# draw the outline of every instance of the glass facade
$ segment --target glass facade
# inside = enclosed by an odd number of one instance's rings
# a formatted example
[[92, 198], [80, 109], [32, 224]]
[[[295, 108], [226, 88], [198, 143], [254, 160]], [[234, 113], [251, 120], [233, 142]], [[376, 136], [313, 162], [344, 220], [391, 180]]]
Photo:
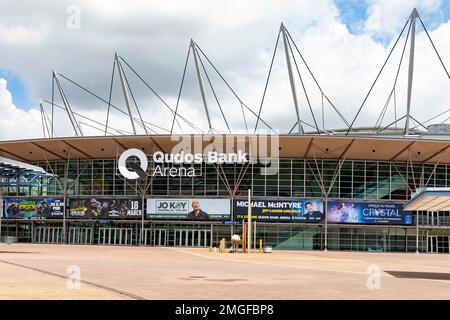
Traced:
[[[145, 194], [151, 196], [230, 196], [230, 191], [236, 190], [236, 196], [244, 195], [250, 187], [255, 197], [284, 197], [323, 198], [321, 183], [327, 191], [331, 186], [329, 198], [371, 200], [394, 200], [405, 201], [409, 200], [411, 192], [421, 187], [450, 187], [450, 165], [438, 165], [435, 170], [433, 164], [413, 164], [405, 162], [375, 162], [346, 160], [341, 165], [338, 161], [323, 159], [316, 160], [302, 159], [280, 159], [278, 173], [273, 175], [264, 175], [264, 167], [259, 163], [248, 166], [239, 164], [224, 165], [220, 168], [207, 164], [195, 165], [196, 173], [202, 173], [195, 177], [178, 177], [156, 176]], [[38, 162], [33, 164], [43, 167], [47, 172], [55, 173], [58, 177], [51, 180], [48, 186], [43, 188], [35, 187], [7, 188], [4, 194], [9, 196], [62, 195], [66, 189], [68, 195], [119, 195], [139, 195], [139, 186], [137, 181], [126, 181], [118, 174], [116, 160], [77, 160], [54, 162]], [[152, 163], [149, 164], [149, 174], [152, 169]]]
[[[140, 196], [153, 197], [233, 197], [247, 197], [247, 189], [252, 189], [253, 198], [291, 198], [324, 199], [324, 191], [329, 192], [328, 199], [347, 199], [355, 201], [373, 201], [403, 203], [410, 199], [411, 193], [421, 187], [450, 187], [450, 166], [404, 162], [346, 160], [342, 162], [326, 159], [292, 159], [279, 159], [279, 171], [272, 175], [264, 175], [264, 164], [256, 163], [248, 165], [230, 164], [219, 167], [207, 164], [195, 165], [197, 177], [168, 177], [156, 176], [147, 189], [137, 180], [125, 180], [118, 172], [116, 159], [75, 160], [33, 163], [56, 175], [45, 187], [4, 188], [4, 196], [105, 196]], [[450, 212], [420, 212], [414, 217], [412, 226], [401, 226], [329, 224], [326, 235], [324, 224], [304, 224], [258, 223], [256, 227], [255, 243], [257, 249], [261, 240], [263, 245], [278, 249], [323, 250], [327, 239], [327, 248], [331, 250], [401, 252], [413, 252], [417, 250], [416, 228], [417, 218], [419, 223], [418, 250], [422, 252], [449, 252], [450, 228]], [[100, 224], [94, 221], [65, 221], [65, 239], [62, 238], [62, 221], [8, 221], [3, 219], [1, 226], [1, 236], [16, 236], [20, 241], [104, 244], [194, 246], [217, 246], [222, 238], [229, 239], [232, 234], [242, 234], [242, 227], [238, 225], [232, 226], [213, 222], [200, 224], [171, 221], [140, 221], [124, 223], [116, 221], [111, 224]], [[149, 162], [149, 175], [155, 163]]]

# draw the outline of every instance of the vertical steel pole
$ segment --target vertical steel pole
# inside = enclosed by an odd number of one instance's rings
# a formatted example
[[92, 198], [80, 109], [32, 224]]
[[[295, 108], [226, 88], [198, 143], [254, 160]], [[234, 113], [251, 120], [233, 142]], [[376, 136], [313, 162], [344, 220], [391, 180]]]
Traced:
[[64, 194], [63, 203], [64, 201], [63, 210], [63, 243], [67, 243], [66, 238], [66, 208], [67, 202], [66, 204], [67, 198], [66, 194]]
[[410, 112], [411, 104], [412, 84], [413, 80], [414, 62], [415, 39], [416, 29], [415, 31], [416, 23], [416, 19], [418, 15], [416, 8], [414, 8], [411, 15], [411, 37], [410, 44], [409, 67], [408, 71], [407, 104], [407, 111], [405, 127], [405, 134], [407, 135], [409, 134]]
[[254, 236], [253, 241], [253, 247], [256, 252], [256, 220], [254, 221], [254, 225], [253, 236]]
[[328, 247], [328, 224], [327, 220], [328, 202], [328, 196], [326, 196], [325, 199], [324, 213], [325, 225], [325, 230], [324, 247], [324, 251], [327, 251]]
[[128, 112], [130, 119], [133, 131], [133, 132], [136, 136], [136, 130], [132, 115], [131, 108], [130, 99], [127, 87], [125, 81], [122, 67], [117, 52], [115, 54], [115, 59], [119, 73], [119, 76], [123, 93]]
[[301, 134], [303, 134], [303, 128], [301, 124], [300, 118], [300, 114], [298, 104], [297, 96], [295, 87], [295, 83], [293, 75], [291, 61], [289, 51], [289, 44], [286, 32], [286, 30], [283, 23], [282, 23], [280, 27], [280, 31], [282, 32], [283, 39], [286, 59], [288, 71], [290, 83], [293, 99], [297, 117], [298, 131]]
[[248, 189], [248, 210], [247, 229], [247, 248], [248, 253], [250, 253], [251, 247], [251, 242], [252, 238], [251, 233], [251, 217], [252, 213], [251, 202], [251, 189]]
[[4, 209], [3, 200], [3, 187], [0, 187], [0, 243], [2, 240], [2, 235], [1, 237], [2, 231], [2, 221]]
[[140, 241], [140, 245], [143, 245], [145, 243], [143, 238], [144, 236], [144, 213], [145, 195], [145, 191], [143, 191], [141, 201], [141, 232]]
[[210, 131], [212, 129], [210, 117], [207, 103], [206, 98], [203, 82], [198, 62], [197, 52], [195, 43], [193, 39], [191, 39], [191, 44], [190, 44], [192, 48], [193, 54], [196, 70], [198, 80], [201, 94], [208, 122], [209, 128]]
[[416, 252], [418, 255], [419, 251], [419, 211], [416, 211]]

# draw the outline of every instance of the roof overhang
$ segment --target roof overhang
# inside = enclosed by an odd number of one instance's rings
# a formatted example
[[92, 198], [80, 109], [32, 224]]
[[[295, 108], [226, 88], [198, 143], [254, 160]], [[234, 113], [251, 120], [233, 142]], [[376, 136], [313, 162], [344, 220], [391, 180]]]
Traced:
[[[442, 137], [441, 139], [428, 139], [413, 137], [372, 137], [364, 136], [294, 135], [278, 135], [279, 158], [316, 158], [357, 160], [380, 161], [410, 161], [414, 162], [450, 164], [450, 139]], [[145, 135], [121, 136], [77, 137], [7, 141], [0, 142], [0, 154], [10, 158], [25, 162], [82, 159], [115, 159], [125, 150], [131, 148], [139, 148], [149, 155], [156, 151], [170, 152], [179, 142], [179, 137], [196, 137], [200, 135]], [[257, 135], [225, 135], [225, 139], [245, 139], [246, 144]], [[206, 146], [211, 140], [214, 135], [202, 135], [203, 145]]]
[[38, 178], [50, 178], [54, 176], [54, 175], [46, 172], [43, 168], [33, 165], [19, 161], [3, 157], [0, 156], [0, 186], [30, 186], [37, 185], [41, 186], [43, 182], [35, 180]]
[[405, 204], [404, 209], [406, 211], [450, 211], [450, 188], [425, 188], [412, 195], [412, 199]]

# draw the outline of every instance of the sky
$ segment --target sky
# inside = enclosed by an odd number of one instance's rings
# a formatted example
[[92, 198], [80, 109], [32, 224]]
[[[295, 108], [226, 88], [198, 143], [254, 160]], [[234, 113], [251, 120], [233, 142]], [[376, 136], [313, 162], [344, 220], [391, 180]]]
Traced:
[[[346, 128], [344, 123], [324, 97], [309, 72], [309, 67], [323, 92], [348, 122], [352, 122], [368, 91], [412, 11], [416, 7], [445, 65], [450, 71], [450, 0], [320, 0], [272, 1], [268, 0], [226, 1], [203, 0], [135, 1], [100, 0], [22, 1], [0, 0], [0, 140], [44, 137], [40, 106], [41, 100], [52, 100], [52, 71], [62, 74], [108, 100], [115, 51], [126, 60], [164, 101], [170, 108], [175, 109], [190, 39], [194, 40], [249, 109], [243, 107], [205, 58], [200, 54], [207, 73], [202, 75], [213, 132], [227, 132], [227, 124], [233, 131], [249, 129], [251, 133], [257, 124], [255, 114], [261, 109], [261, 118], [273, 128], [285, 133], [294, 126], [297, 117], [291, 92], [282, 38], [278, 44], [262, 108], [261, 102], [281, 21], [285, 25], [308, 67], [303, 62], [295, 47], [291, 44], [300, 75], [293, 69], [301, 121], [329, 130]], [[406, 114], [409, 41], [405, 44], [407, 28], [403, 34], [355, 122], [356, 127], [375, 125], [384, 106], [387, 112], [380, 123], [387, 125]], [[423, 122], [450, 108], [450, 82], [419, 21], [417, 21], [415, 63], [411, 112], [415, 119]], [[208, 125], [191, 51], [188, 62], [178, 109], [180, 116], [173, 132], [193, 132], [188, 121], [207, 133]], [[85, 135], [103, 135], [108, 106], [59, 76], [59, 80], [73, 111], [85, 117], [76, 116]], [[122, 61], [122, 66], [143, 120], [150, 123], [148, 132], [170, 130], [173, 117], [171, 112]], [[122, 111], [112, 108], [108, 119], [112, 134], [132, 132], [116, 68], [110, 102]], [[55, 108], [53, 117], [54, 136], [74, 136], [74, 131], [64, 110]], [[448, 122], [449, 112], [425, 124]], [[46, 118], [51, 119], [51, 105], [42, 101]], [[63, 105], [59, 92], [54, 90], [54, 103]], [[132, 105], [132, 117], [139, 118], [138, 110]], [[399, 77], [394, 87], [394, 80], [401, 59]], [[142, 127], [136, 124], [137, 133], [145, 133]], [[403, 45], [406, 53], [401, 61]], [[267, 128], [260, 121], [258, 128]], [[305, 131], [313, 130], [305, 124]]]

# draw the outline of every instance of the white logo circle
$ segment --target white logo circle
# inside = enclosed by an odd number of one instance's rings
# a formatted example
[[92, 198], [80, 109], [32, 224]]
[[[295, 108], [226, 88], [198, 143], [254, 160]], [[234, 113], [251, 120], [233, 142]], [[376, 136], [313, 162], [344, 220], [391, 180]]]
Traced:
[[118, 167], [120, 172], [125, 178], [130, 179], [137, 179], [140, 177], [137, 172], [131, 171], [127, 169], [126, 165], [126, 161], [129, 157], [134, 156], [138, 158], [140, 162], [140, 166], [144, 172], [146, 172], [148, 167], [148, 160], [146, 154], [142, 151], [138, 149], [134, 148], [132, 148], [127, 150], [122, 153], [118, 160]]

